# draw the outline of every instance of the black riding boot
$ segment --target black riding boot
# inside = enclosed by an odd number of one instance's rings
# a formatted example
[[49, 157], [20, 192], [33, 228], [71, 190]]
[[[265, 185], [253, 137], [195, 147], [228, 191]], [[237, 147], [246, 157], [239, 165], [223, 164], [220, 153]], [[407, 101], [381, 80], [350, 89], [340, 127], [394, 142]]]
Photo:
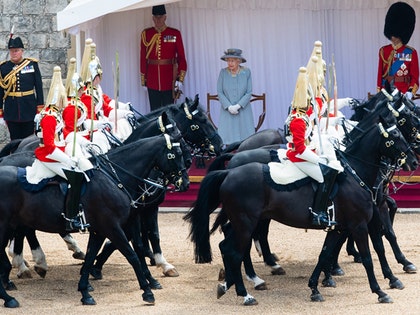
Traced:
[[338, 171], [323, 164], [319, 164], [324, 178], [324, 182], [319, 184], [318, 188], [315, 195], [314, 200], [313, 206], [311, 210], [312, 218], [312, 225], [324, 226], [329, 227], [338, 223], [330, 220], [327, 211], [327, 207], [330, 193], [331, 193]]
[[86, 223], [82, 205], [80, 203], [80, 198], [82, 186], [84, 179], [84, 173], [67, 170], [63, 170], [67, 178], [69, 183], [69, 187], [66, 200], [65, 218], [66, 220], [66, 231], [70, 231], [79, 230], [83, 231], [90, 227], [90, 224]]

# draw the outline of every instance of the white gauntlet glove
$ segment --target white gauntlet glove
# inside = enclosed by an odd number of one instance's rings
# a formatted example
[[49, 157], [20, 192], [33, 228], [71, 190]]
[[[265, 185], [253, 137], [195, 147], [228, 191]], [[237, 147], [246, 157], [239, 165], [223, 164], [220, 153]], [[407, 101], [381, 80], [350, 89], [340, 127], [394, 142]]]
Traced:
[[229, 113], [233, 115], [237, 115], [239, 112], [234, 108], [236, 107], [233, 107], [237, 105], [230, 105], [228, 108]]
[[181, 81], [176, 81], [175, 84], [175, 88], [179, 90], [182, 90], [183, 84]]
[[414, 97], [413, 96], [412, 92], [408, 91], [405, 93], [405, 97], [410, 100]]

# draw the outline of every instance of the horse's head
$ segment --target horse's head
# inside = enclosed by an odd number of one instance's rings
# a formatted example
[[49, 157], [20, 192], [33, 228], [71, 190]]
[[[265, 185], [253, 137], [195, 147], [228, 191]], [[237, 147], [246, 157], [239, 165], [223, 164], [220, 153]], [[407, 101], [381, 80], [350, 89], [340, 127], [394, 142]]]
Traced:
[[182, 133], [184, 138], [194, 149], [196, 154], [197, 153], [212, 155], [219, 155], [220, 153], [223, 142], [216, 130], [209, 120], [207, 116], [200, 106], [198, 95], [196, 95], [194, 100], [192, 100], [187, 97], [183, 103], [178, 106], [177, 123]]
[[165, 133], [164, 135], [166, 143], [163, 152], [161, 156], [156, 157], [157, 165], [159, 169], [172, 184], [176, 186], [176, 190], [183, 191], [188, 190], [189, 186], [189, 179], [186, 167], [183, 156], [184, 155], [182, 147], [180, 142], [169, 135]]

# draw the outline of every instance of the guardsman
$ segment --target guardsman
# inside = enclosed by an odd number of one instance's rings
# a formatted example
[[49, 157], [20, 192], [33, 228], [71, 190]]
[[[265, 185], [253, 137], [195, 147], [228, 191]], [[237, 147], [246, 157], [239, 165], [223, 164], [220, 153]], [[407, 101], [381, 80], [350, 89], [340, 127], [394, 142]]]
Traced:
[[187, 63], [185, 55], [182, 37], [180, 31], [174, 28], [169, 27], [165, 24], [166, 20], [166, 10], [164, 5], [159, 5], [152, 8], [154, 27], [148, 28], [141, 33], [140, 44], [140, 65], [141, 85], [147, 88], [150, 105], [152, 111], [166, 105], [174, 103], [177, 99], [182, 88], [187, 69]]
[[42, 81], [41, 73], [36, 59], [23, 57], [24, 46], [21, 37], [13, 38], [13, 34], [11, 34], [8, 45], [10, 60], [0, 63], [0, 117], [3, 117], [7, 124], [11, 140], [17, 139], [21, 139], [34, 134], [34, 120], [35, 116], [43, 107], [44, 101]]
[[419, 68], [417, 51], [413, 47], [407, 46], [415, 27], [415, 11], [411, 6], [403, 2], [397, 2], [392, 4], [388, 11], [385, 19], [384, 34], [391, 42], [391, 44], [381, 47], [379, 51], [379, 58], [377, 82], [377, 91], [379, 92], [382, 88], [386, 88], [388, 83], [394, 86], [401, 92], [405, 94], [410, 100], [417, 92], [419, 85]]
[[310, 87], [308, 81], [307, 69], [304, 67], [300, 67], [292, 104], [292, 110], [286, 121], [288, 133], [287, 138], [288, 141], [286, 154], [290, 161], [294, 163], [300, 170], [315, 180], [319, 183], [310, 212], [312, 216], [312, 224], [325, 227], [330, 227], [336, 224], [329, 216], [327, 212], [327, 207], [330, 193], [336, 178], [338, 171], [326, 165], [328, 163], [327, 158], [316, 153], [316, 145], [312, 138], [313, 134], [312, 129], [314, 124], [311, 117], [313, 112], [312, 95], [308, 92]]

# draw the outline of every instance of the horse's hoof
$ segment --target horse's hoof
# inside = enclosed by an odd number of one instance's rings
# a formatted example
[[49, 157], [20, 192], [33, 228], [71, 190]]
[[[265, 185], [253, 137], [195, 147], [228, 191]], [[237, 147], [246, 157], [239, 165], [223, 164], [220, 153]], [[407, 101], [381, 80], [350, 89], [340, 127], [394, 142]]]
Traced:
[[103, 277], [101, 270], [102, 269], [100, 269], [93, 267], [92, 267], [90, 271], [91, 276], [95, 279], [93, 280], [101, 280]]
[[45, 278], [47, 272], [48, 271], [38, 266], [34, 266], [34, 269], [37, 274], [42, 278]]
[[219, 299], [225, 294], [227, 290], [225, 285], [219, 283], [217, 286], [217, 299]]
[[151, 305], [154, 305], [155, 303], [155, 299], [153, 293], [148, 291], [149, 292], [144, 292], [142, 295], [143, 301]]
[[175, 268], [170, 268], [172, 269], [169, 269], [162, 273], [166, 276], [169, 277], [178, 277], [179, 275], [179, 274]]
[[20, 306], [19, 302], [14, 298], [13, 298], [9, 300], [4, 303], [4, 307], [9, 308], [16, 308]]
[[325, 278], [322, 282], [323, 287], [330, 287], [334, 288], [336, 287], [336, 283], [333, 278], [329, 277], [330, 278]]
[[378, 298], [379, 303], [393, 303], [393, 302], [392, 298], [388, 295], [387, 294], [383, 296]]
[[267, 286], [265, 282], [262, 283], [254, 287], [255, 290], [267, 290]]
[[32, 278], [32, 276], [31, 271], [27, 269], [28, 270], [26, 270], [22, 272], [17, 274], [17, 277], [20, 279], [28, 279]]
[[161, 284], [155, 279], [154, 279], [150, 281], [149, 280], [149, 284], [150, 288], [154, 290], [159, 289], [159, 290], [163, 288]]
[[74, 252], [72, 255], [73, 258], [79, 260], [84, 260], [85, 258], [85, 253], [84, 253], [81, 251], [77, 252]]
[[417, 269], [415, 265], [413, 264], [409, 264], [405, 266], [404, 265], [403, 269], [406, 273], [413, 274], [417, 272]]
[[258, 305], [258, 301], [253, 297], [249, 297], [251, 298], [246, 298], [243, 304], [243, 305], [247, 306]]
[[219, 272], [218, 279], [218, 281], [224, 281], [225, 279], [225, 271], [222, 267]]
[[83, 305], [96, 305], [96, 301], [92, 298], [94, 297], [89, 297], [85, 298], [82, 298], [81, 301]]
[[345, 273], [342, 269], [341, 267], [337, 267], [331, 270], [331, 275], [334, 276], [344, 276], [345, 274]]
[[314, 302], [321, 302], [325, 301], [325, 300], [321, 294], [319, 293], [315, 294], [312, 294], [311, 297], [311, 301]]
[[405, 288], [404, 284], [398, 279], [395, 280], [389, 283], [391, 289], [397, 289], [401, 290]]
[[4, 285], [5, 290], [10, 291], [18, 290], [17, 289], [17, 288], [13, 281], [9, 280], [6, 284], [5, 282]]
[[271, 270], [271, 274], [274, 275], [285, 275], [286, 273], [286, 271], [281, 267], [277, 268], [275, 268]]

